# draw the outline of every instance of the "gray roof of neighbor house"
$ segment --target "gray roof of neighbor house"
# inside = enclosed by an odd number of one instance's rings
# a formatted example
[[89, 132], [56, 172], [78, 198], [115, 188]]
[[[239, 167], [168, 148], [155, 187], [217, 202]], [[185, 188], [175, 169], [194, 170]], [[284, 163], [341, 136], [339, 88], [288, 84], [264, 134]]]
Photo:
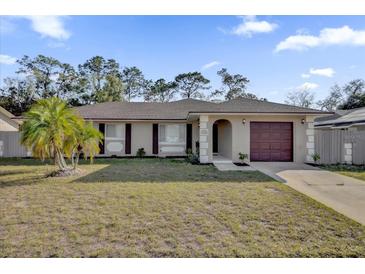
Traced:
[[15, 116], [11, 113], [2, 107], [0, 105], [0, 119], [3, 114], [3, 118], [0, 120], [5, 120], [3, 119], [7, 120], [3, 122], [5, 122], [16, 128], [18, 128], [18, 127], [20, 123], [19, 121], [15, 120]]
[[2, 113], [9, 118], [13, 118], [15, 116], [13, 114], [8, 111], [4, 108], [0, 106], [0, 112]]
[[330, 114], [330, 113], [312, 109], [258, 100], [248, 99], [236, 99], [219, 103], [190, 99], [184, 99], [182, 100], [164, 103], [152, 102], [109, 102], [83, 106], [75, 108], [80, 115], [86, 119], [104, 120], [184, 120], [188, 118], [189, 113], [277, 113], [300, 114]]
[[325, 117], [320, 117], [315, 119], [315, 125], [316, 127], [325, 126], [335, 127], [340, 126], [348, 126], [361, 123], [365, 123], [365, 107], [361, 107], [363, 108], [359, 108], [348, 110], [337, 110], [336, 109], [335, 114]]

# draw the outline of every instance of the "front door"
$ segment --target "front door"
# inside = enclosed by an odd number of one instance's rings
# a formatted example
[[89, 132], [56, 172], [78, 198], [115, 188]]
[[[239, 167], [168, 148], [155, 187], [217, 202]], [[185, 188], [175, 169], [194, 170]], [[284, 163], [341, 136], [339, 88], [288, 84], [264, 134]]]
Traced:
[[213, 124], [213, 153], [218, 153], [218, 124], [214, 123], [216, 124]]

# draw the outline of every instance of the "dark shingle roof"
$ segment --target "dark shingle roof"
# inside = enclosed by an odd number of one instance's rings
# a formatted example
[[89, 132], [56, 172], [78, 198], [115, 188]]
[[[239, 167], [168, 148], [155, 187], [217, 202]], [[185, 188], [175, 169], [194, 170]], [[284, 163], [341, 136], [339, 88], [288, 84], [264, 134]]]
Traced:
[[315, 126], [333, 125], [346, 124], [350, 124], [358, 122], [362, 122], [365, 121], [365, 107], [361, 107], [363, 108], [359, 108], [348, 110], [336, 110], [334, 114], [330, 116], [317, 118], [315, 120]]
[[83, 106], [75, 108], [79, 114], [86, 119], [125, 120], [183, 120], [187, 119], [189, 113], [294, 113], [317, 114], [325, 114], [325, 112], [312, 109], [298, 107], [282, 104], [268, 102], [264, 101], [248, 99], [238, 99], [217, 103], [210, 102], [192, 99], [184, 99], [182, 100], [164, 103], [152, 102], [109, 102]]

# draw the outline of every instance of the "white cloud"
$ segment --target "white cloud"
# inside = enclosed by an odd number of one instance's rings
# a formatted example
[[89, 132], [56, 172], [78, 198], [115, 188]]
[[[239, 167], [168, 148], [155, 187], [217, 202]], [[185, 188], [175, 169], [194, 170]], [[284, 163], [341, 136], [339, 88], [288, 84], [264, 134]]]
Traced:
[[299, 34], [287, 37], [286, 39], [282, 41], [276, 46], [275, 51], [278, 52], [284, 50], [295, 50], [299, 51], [321, 46], [338, 45], [365, 46], [365, 30], [354, 30], [348, 26], [344, 26], [339, 28], [325, 28], [321, 30], [318, 36], [311, 35], [305, 34]]
[[305, 90], [312, 90], [318, 88], [319, 86], [318, 84], [309, 82], [306, 82], [301, 85], [296, 87], [296, 90], [300, 90], [298, 91]]
[[335, 70], [332, 68], [323, 68], [319, 69], [311, 68], [309, 72], [310, 74], [315, 75], [327, 77], [333, 77], [334, 73], [335, 75]]
[[218, 61], [213, 61], [209, 63], [208, 63], [204, 65], [203, 65], [201, 69], [204, 70], [206, 70], [215, 66], [219, 65], [221, 63]]
[[59, 40], [67, 40], [71, 35], [71, 33], [67, 30], [66, 29], [64, 25], [63, 18], [60, 16], [27, 16], [26, 18], [30, 20], [31, 22], [32, 29], [36, 32], [40, 33], [43, 37], [48, 37]]
[[258, 21], [255, 16], [245, 16], [242, 23], [235, 27], [231, 30], [231, 33], [238, 36], [251, 37], [255, 33], [268, 33], [274, 31], [278, 26], [277, 24], [268, 22], [269, 21]]
[[12, 56], [0, 54], [0, 64], [4, 64], [9, 65], [15, 64], [17, 59], [14, 57], [10, 57]]
[[303, 73], [302, 75], [301, 73], [301, 77], [304, 78], [310, 78], [310, 74]]

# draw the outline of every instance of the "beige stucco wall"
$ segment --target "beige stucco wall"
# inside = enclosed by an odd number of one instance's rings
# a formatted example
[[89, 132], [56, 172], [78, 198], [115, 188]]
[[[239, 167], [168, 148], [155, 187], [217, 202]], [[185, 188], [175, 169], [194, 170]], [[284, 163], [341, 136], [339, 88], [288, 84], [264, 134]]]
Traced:
[[[222, 119], [228, 120], [232, 125], [232, 161], [239, 161], [238, 154], [240, 152], [250, 154], [250, 122], [253, 121], [280, 122], [293, 122], [293, 158], [294, 162], [305, 162], [307, 150], [306, 151], [307, 140], [306, 131], [307, 127], [306, 124], [302, 124], [301, 120], [306, 117], [302, 116], [289, 116], [279, 115], [275, 116], [263, 115], [246, 115], [228, 116], [221, 115], [217, 116], [208, 116], [208, 128], [209, 132], [208, 137], [208, 160], [210, 163], [213, 159], [212, 150], [212, 126], [215, 121]], [[245, 124], [241, 123], [243, 119], [247, 120]]]
[[105, 156], [113, 155], [122, 156], [136, 156], [137, 150], [140, 148], [144, 148], [147, 157], [152, 155], [152, 128], [153, 122], [134, 122], [136, 121], [131, 122], [119, 122], [101, 121], [99, 122], [93, 122], [94, 125], [97, 129], [99, 123], [110, 124], [121, 124], [123, 129], [122, 134], [124, 140], [125, 135], [125, 123], [131, 123], [131, 154], [125, 155], [125, 140], [121, 141], [123, 142], [123, 150], [119, 153], [112, 153], [107, 150], [107, 146], [105, 146]]
[[132, 123], [131, 124], [131, 156], [135, 156], [139, 148], [144, 148], [145, 152], [146, 152], [146, 156], [150, 156], [153, 155], [152, 152], [152, 134], [153, 123], [149, 122], [134, 122]]
[[[122, 124], [123, 128], [123, 139], [125, 135], [125, 124], [130, 122], [131, 126], [131, 154], [125, 155], [125, 140], [122, 141], [123, 145], [123, 150], [119, 153], [112, 152], [112, 153], [107, 150], [107, 141], [106, 139], [105, 152], [105, 156], [115, 155], [120, 156], [136, 156], [137, 150], [140, 148], [144, 148], [147, 156], [156, 156], [155, 154], [152, 154], [152, 145], [153, 125], [154, 123], [163, 124], [186, 124], [186, 122], [177, 122], [161, 121], [157, 122], [135, 121], [117, 122], [102, 121], [98, 122], [94, 122], [94, 127], [97, 128], [99, 123], [110, 124]], [[159, 145], [159, 153], [157, 156], [164, 157], [167, 156], [180, 156], [185, 155], [185, 144], [184, 147], [184, 151], [181, 153], [161, 152], [161, 148], [168, 145]], [[193, 149], [195, 152], [195, 141], [199, 140], [198, 121], [193, 122]]]

